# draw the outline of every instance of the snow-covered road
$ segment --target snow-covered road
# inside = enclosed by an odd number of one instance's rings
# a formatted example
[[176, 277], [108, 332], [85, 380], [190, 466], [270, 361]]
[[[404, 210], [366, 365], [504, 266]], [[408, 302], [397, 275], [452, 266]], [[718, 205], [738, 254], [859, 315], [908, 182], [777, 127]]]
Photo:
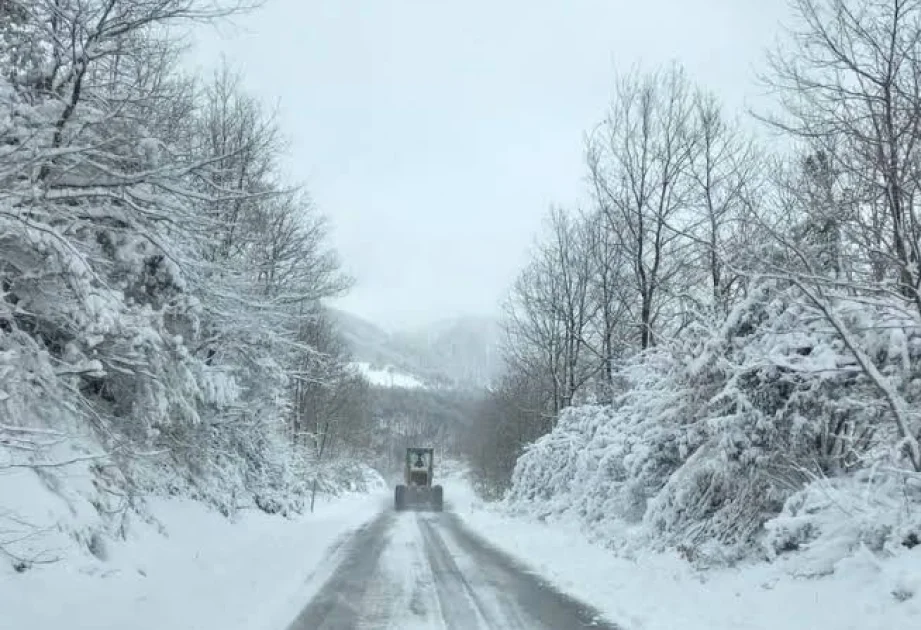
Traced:
[[398, 629], [463, 629], [528, 630], [568, 628], [611, 628], [592, 609], [562, 594], [465, 529], [456, 516], [450, 513], [402, 512], [388, 510], [359, 530], [338, 552], [339, 567], [288, 629], [293, 630]]

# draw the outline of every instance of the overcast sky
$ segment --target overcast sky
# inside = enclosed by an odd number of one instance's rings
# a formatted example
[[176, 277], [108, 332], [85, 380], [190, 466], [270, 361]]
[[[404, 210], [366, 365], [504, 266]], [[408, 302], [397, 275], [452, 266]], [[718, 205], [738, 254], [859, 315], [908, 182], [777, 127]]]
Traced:
[[385, 326], [412, 325], [456, 314], [491, 314], [522, 265], [545, 212], [552, 203], [570, 206], [584, 198], [583, 133], [600, 119], [609, 100], [614, 72], [636, 62], [649, 65], [680, 59], [693, 79], [720, 93], [729, 107], [737, 108], [759, 92], [752, 72], [777, 34], [785, 0], [383, 0], [270, 0], [258, 13], [237, 19], [238, 27], [200, 33], [194, 59], [205, 69], [223, 53], [245, 74], [247, 86], [270, 105], [279, 105], [281, 126], [291, 142], [288, 175], [307, 185], [320, 208], [334, 223], [333, 241], [358, 286], [338, 305]]

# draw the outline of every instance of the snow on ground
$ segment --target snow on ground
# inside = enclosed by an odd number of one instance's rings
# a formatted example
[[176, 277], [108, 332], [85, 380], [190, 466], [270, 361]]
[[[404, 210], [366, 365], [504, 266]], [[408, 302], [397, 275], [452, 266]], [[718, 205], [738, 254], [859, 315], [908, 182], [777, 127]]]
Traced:
[[380, 367], [373, 366], [368, 362], [362, 362], [353, 362], [349, 365], [368, 380], [372, 385], [386, 387], [413, 388], [427, 388], [426, 384], [414, 376], [398, 370], [392, 366]]
[[175, 499], [149, 499], [151, 511], [165, 528], [166, 536], [144, 523], [134, 523], [127, 541], [109, 544], [105, 562], [84, 555], [32, 568], [20, 574], [4, 567], [0, 571], [0, 627], [45, 630], [64, 628], [92, 628], [96, 630], [161, 630], [165, 628], [240, 630], [278, 630], [287, 626], [335, 567], [335, 550], [346, 535], [371, 519], [390, 501], [389, 490], [369, 494], [354, 494], [334, 499], [318, 499], [315, 512], [289, 519], [254, 511], [243, 513], [235, 523], [195, 501]]
[[599, 609], [611, 621], [628, 630], [832, 630], [867, 630], [921, 627], [921, 545], [884, 561], [861, 551], [836, 565], [832, 574], [817, 578], [795, 577], [797, 559], [702, 571], [696, 570], [676, 555], [649, 553], [632, 560], [618, 557], [611, 551], [588, 541], [575, 523], [557, 522], [547, 524], [512, 516], [480, 501], [464, 478], [456, 477], [444, 481], [446, 508], [456, 511], [469, 528], [498, 548], [515, 557], [564, 591]]

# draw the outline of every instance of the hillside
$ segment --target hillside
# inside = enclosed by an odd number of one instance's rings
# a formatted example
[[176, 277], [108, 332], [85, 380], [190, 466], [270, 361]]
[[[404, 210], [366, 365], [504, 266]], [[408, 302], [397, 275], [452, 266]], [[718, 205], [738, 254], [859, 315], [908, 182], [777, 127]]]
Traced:
[[418, 381], [427, 386], [466, 389], [482, 389], [495, 377], [499, 369], [499, 355], [497, 349], [500, 331], [497, 321], [487, 317], [457, 317], [440, 320], [430, 325], [391, 333], [377, 325], [351, 313], [339, 309], [328, 308], [330, 315], [347, 344], [355, 362], [366, 375], [373, 374], [371, 381], [390, 380], [394, 383]]
[[479, 316], [463, 316], [439, 320], [429, 325], [398, 333], [395, 337], [403, 347], [409, 348], [419, 358], [424, 370], [443, 371], [456, 387], [478, 389], [488, 386], [501, 371], [501, 358], [498, 348], [501, 331], [499, 323], [493, 318]]

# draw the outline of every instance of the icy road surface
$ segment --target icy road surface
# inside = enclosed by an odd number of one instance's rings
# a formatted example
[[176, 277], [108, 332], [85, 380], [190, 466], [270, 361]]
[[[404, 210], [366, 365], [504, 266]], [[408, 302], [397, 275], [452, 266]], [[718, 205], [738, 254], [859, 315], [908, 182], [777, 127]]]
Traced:
[[596, 611], [560, 593], [466, 530], [452, 513], [395, 512], [390, 509], [357, 531], [339, 551], [340, 563], [333, 574], [287, 630], [374, 630], [378, 629], [409, 630], [523, 630], [592, 628], [597, 630], [616, 629], [599, 618]]

